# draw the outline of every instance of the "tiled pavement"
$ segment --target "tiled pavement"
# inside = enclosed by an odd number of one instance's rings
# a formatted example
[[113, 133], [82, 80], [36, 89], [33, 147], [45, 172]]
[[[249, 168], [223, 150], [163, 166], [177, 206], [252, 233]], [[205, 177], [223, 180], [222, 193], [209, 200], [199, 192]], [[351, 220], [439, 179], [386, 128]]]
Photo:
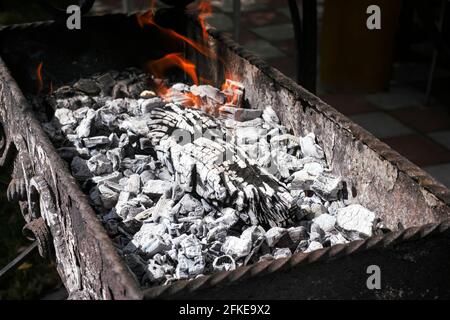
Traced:
[[[424, 85], [429, 66], [429, 62], [421, 63], [408, 62], [394, 66], [393, 78], [390, 91], [367, 95], [345, 94], [328, 94], [322, 92], [319, 96], [328, 103], [386, 143], [410, 160], [425, 169], [443, 183], [450, 187], [450, 94], [446, 88], [446, 84], [450, 83], [450, 72], [438, 69], [433, 102], [431, 107], [425, 106]], [[286, 0], [241, 0], [241, 29], [239, 42], [265, 59], [270, 64], [290, 77], [295, 78], [295, 45], [289, 11]], [[232, 11], [232, 0], [212, 0], [214, 14], [207, 20], [210, 24], [223, 31], [232, 33], [233, 28]], [[122, 10], [121, 0], [98, 0], [98, 9], [107, 10], [115, 5], [115, 10]], [[147, 0], [134, 1], [133, 10], [145, 8]]]

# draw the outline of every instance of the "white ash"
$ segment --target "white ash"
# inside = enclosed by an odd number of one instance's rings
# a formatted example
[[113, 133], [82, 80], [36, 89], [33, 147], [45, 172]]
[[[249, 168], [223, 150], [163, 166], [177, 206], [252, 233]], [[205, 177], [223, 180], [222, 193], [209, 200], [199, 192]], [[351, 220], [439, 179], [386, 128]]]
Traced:
[[[114, 71], [88, 79], [82, 79], [72, 86], [60, 87], [48, 99], [55, 110], [55, 117], [42, 125], [70, 165], [73, 174], [90, 197], [114, 243], [130, 268], [144, 285], [166, 284], [178, 279], [188, 279], [218, 271], [229, 271], [248, 263], [289, 257], [296, 252], [308, 252], [372, 235], [376, 215], [358, 204], [350, 204], [344, 198], [344, 178], [331, 174], [323, 150], [313, 133], [297, 138], [282, 124], [272, 107], [268, 106], [261, 111], [244, 108], [245, 89], [241, 83], [229, 79], [223, 91], [208, 85], [192, 86], [181, 83], [173, 85], [169, 94], [159, 98], [146, 84], [146, 77], [135, 70], [121, 72]], [[192, 93], [202, 104], [188, 109], [179, 104], [192, 100], [183, 93]]]

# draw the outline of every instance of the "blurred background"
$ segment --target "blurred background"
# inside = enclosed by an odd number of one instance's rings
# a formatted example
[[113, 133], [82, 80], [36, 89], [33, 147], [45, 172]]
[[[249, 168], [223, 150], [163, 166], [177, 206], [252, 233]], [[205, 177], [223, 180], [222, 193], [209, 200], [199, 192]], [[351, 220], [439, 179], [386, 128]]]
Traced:
[[[206, 20], [214, 27], [229, 34], [245, 47], [263, 58], [271, 65], [298, 82], [410, 160], [427, 171], [443, 184], [450, 188], [450, 1], [446, 0], [272, 0], [210, 0], [214, 12]], [[42, 260], [35, 251], [15, 269], [0, 278], [0, 299], [62, 299], [65, 294], [52, 262]], [[7, 264], [29, 244], [21, 234], [23, 221], [16, 205], [8, 204], [5, 193], [9, 178], [9, 168], [1, 168], [0, 178], [0, 268]], [[45, 20], [50, 18], [36, 1], [0, 0], [0, 25]], [[97, 0], [89, 14], [94, 15], [123, 12], [130, 13], [149, 9], [150, 0]], [[381, 8], [381, 30], [370, 30], [366, 28], [367, 7], [374, 4]], [[63, 7], [76, 2], [68, 0], [53, 0], [53, 4]], [[298, 17], [292, 16], [290, 6], [298, 11]], [[166, 6], [160, 1], [156, 1], [156, 8]]]

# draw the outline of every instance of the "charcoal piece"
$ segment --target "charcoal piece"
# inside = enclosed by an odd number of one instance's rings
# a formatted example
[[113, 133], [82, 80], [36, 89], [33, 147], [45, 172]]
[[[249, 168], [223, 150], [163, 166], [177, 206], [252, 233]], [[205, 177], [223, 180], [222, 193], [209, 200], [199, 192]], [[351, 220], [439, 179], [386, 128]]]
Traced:
[[233, 236], [228, 236], [223, 244], [221, 250], [227, 255], [229, 255], [237, 259], [238, 258], [244, 257], [251, 253], [252, 245], [251, 239], [245, 238], [240, 238]]
[[100, 93], [100, 89], [96, 82], [94, 80], [90, 79], [79, 79], [73, 86], [75, 89], [89, 95], [94, 96], [99, 94]]
[[72, 126], [78, 123], [74, 116], [72, 110], [65, 108], [60, 108], [56, 110], [55, 111], [54, 116], [54, 120], [56, 120], [58, 125], [61, 126]]
[[91, 128], [96, 117], [96, 111], [89, 109], [87, 112], [86, 116], [80, 123], [76, 130], [76, 132], [79, 138], [84, 138], [88, 137], [91, 133]]
[[264, 121], [270, 125], [272, 127], [276, 127], [280, 122], [278, 117], [275, 112], [271, 106], [267, 106], [263, 111], [262, 117]]
[[125, 191], [128, 192], [133, 195], [137, 195], [140, 193], [141, 189], [141, 185], [140, 176], [137, 174], [132, 174], [129, 178], [125, 187]]
[[311, 186], [311, 189], [323, 199], [329, 201], [337, 200], [339, 191], [341, 190], [343, 185], [341, 177], [336, 177], [326, 174], [321, 174], [317, 178]]
[[261, 110], [253, 109], [248, 109], [238, 108], [234, 106], [228, 106], [226, 105], [220, 108], [221, 114], [240, 122], [253, 120], [258, 118], [262, 115], [262, 111]]
[[229, 255], [221, 255], [223, 256], [216, 257], [213, 262], [212, 264], [214, 271], [231, 271], [235, 269], [236, 268], [236, 264], [234, 259]]
[[358, 204], [353, 204], [346, 207], [337, 210], [337, 224], [342, 228], [348, 231], [355, 231], [363, 234], [367, 236], [371, 236], [372, 232], [373, 224], [375, 220], [375, 214], [362, 206]]
[[182, 253], [178, 253], [178, 257], [177, 258], [178, 262], [175, 273], [175, 277], [178, 279], [184, 279], [194, 277], [198, 275], [202, 274], [205, 268], [205, 264], [203, 256], [198, 256], [193, 259], [186, 258]]
[[165, 103], [158, 97], [153, 97], [151, 98], [145, 99], [141, 101], [140, 102], [140, 109], [142, 114], [145, 114], [150, 112], [154, 109], [157, 108], [164, 107]]
[[259, 262], [266, 261], [270, 261], [274, 260], [274, 258], [272, 254], [268, 253], [269, 254], [265, 254], [259, 257]]
[[126, 98], [130, 96], [126, 82], [120, 81], [115, 84], [112, 89], [112, 95], [113, 99]]
[[224, 242], [227, 235], [227, 227], [223, 225], [219, 225], [219, 226], [214, 227], [208, 231], [206, 238], [206, 240], [208, 243], [212, 243], [216, 241], [223, 243]]
[[76, 93], [73, 87], [71, 86], [62, 86], [58, 88], [53, 92], [54, 97], [58, 99], [63, 99], [73, 97]]
[[274, 247], [278, 241], [282, 238], [282, 236], [288, 232], [287, 229], [279, 227], [272, 227], [272, 228], [268, 230], [265, 234], [266, 243], [270, 246], [268, 247]]
[[147, 273], [146, 275], [149, 281], [153, 283], [157, 283], [164, 279], [165, 279], [165, 272], [164, 267], [158, 264], [154, 261], [151, 258], [148, 262], [147, 269]]
[[94, 156], [87, 161], [87, 166], [92, 174], [97, 176], [111, 173], [113, 170], [112, 162], [108, 159], [106, 155], [100, 153]]
[[144, 186], [142, 190], [143, 193], [151, 197], [152, 198], [157, 198], [164, 194], [171, 189], [173, 184], [170, 182], [165, 181], [161, 180], [148, 180]]
[[339, 233], [334, 234], [330, 234], [327, 238], [327, 240], [329, 240], [331, 245], [342, 244], [348, 243], [349, 242], [342, 234], [338, 232]]
[[328, 214], [324, 213], [313, 219], [314, 223], [318, 225], [323, 231], [328, 232], [332, 231], [334, 229], [336, 222], [336, 217], [333, 216]]
[[105, 184], [101, 184], [98, 186], [98, 190], [100, 194], [100, 199], [102, 204], [105, 209], [109, 209], [113, 208], [116, 204], [118, 200], [119, 196], [119, 192], [109, 187], [109, 186]]
[[311, 157], [318, 159], [323, 159], [324, 157], [324, 153], [322, 149], [315, 141], [315, 136], [313, 133], [309, 133], [304, 137], [300, 137], [300, 143], [302, 152], [304, 156]]
[[302, 251], [305, 253], [311, 252], [316, 250], [324, 248], [323, 247], [323, 246], [320, 242], [316, 241], [311, 241], [306, 250]]
[[132, 254], [127, 254], [123, 255], [125, 263], [138, 278], [141, 279], [145, 275], [147, 271], [147, 267], [145, 262], [139, 255], [130, 253]]
[[173, 208], [173, 212], [179, 215], [187, 215], [191, 216], [202, 217], [204, 213], [204, 209], [202, 205], [201, 201], [200, 201], [189, 194], [185, 194], [181, 199]]
[[273, 252], [273, 255], [274, 259], [287, 258], [292, 256], [292, 253], [290, 249], [288, 248], [275, 248]]
[[294, 172], [292, 176], [290, 177], [291, 181], [291, 190], [310, 190], [311, 186], [315, 181], [319, 175], [323, 172], [323, 168], [321, 164], [312, 162], [314, 163], [309, 163], [305, 164], [302, 170]]
[[115, 81], [113, 77], [110, 73], [106, 73], [96, 78], [97, 83], [101, 91], [102, 95], [111, 95], [111, 92], [113, 87], [115, 83]]
[[83, 181], [93, 176], [87, 164], [87, 160], [85, 160], [77, 156], [75, 157], [74, 157], [71, 163], [71, 170], [74, 177], [79, 180]]
[[57, 148], [58, 155], [59, 154], [63, 159], [68, 160], [72, 160], [74, 157], [79, 156], [85, 158], [85, 157], [89, 157], [89, 150], [86, 148], [67, 147]]
[[95, 147], [108, 145], [110, 142], [109, 138], [106, 136], [96, 136], [94, 137], [85, 138], [84, 137], [83, 142], [86, 148], [93, 148]]

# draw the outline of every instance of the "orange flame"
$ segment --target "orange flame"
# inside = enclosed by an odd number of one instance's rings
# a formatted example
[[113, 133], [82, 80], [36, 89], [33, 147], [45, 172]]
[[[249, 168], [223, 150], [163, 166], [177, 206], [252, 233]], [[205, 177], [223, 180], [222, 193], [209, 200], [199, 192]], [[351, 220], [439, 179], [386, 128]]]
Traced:
[[198, 84], [198, 79], [195, 65], [191, 62], [183, 58], [181, 53], [170, 53], [160, 59], [149, 62], [148, 65], [151, 73], [158, 78], [162, 78], [169, 68], [177, 67], [185, 71], [191, 78], [195, 84]]
[[210, 50], [210, 48], [184, 36], [171, 29], [165, 28], [157, 24], [154, 20], [154, 14], [151, 10], [144, 13], [136, 15], [138, 24], [142, 28], [147, 25], [151, 25], [156, 27], [164, 34], [168, 36], [182, 41], [189, 45], [199, 52], [205, 56], [215, 59], [216, 57], [215, 53]]
[[36, 71], [37, 87], [37, 92], [40, 93], [42, 91], [43, 87], [43, 83], [42, 72], [43, 62], [40, 62], [37, 67]]

